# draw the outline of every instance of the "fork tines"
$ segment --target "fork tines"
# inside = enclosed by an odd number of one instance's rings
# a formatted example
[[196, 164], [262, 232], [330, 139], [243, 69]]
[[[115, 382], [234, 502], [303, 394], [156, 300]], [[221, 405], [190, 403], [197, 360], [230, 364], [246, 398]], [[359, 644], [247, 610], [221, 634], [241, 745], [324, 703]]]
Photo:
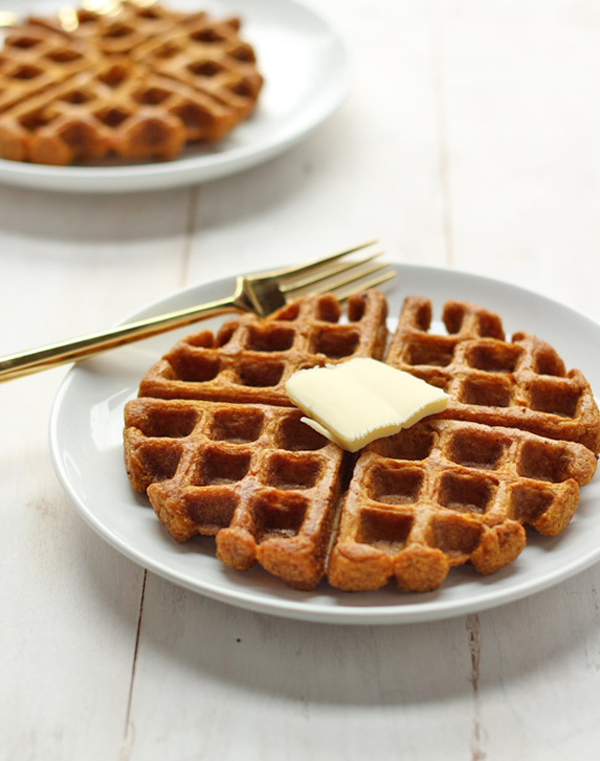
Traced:
[[374, 247], [379, 241], [373, 239], [347, 249], [301, 265], [280, 270], [276, 274], [281, 290], [288, 300], [309, 293], [331, 291], [342, 301], [357, 292], [378, 286], [395, 277], [396, 273], [386, 261], [374, 261], [383, 254], [382, 248], [376, 248], [368, 253], [357, 258], [344, 258]]

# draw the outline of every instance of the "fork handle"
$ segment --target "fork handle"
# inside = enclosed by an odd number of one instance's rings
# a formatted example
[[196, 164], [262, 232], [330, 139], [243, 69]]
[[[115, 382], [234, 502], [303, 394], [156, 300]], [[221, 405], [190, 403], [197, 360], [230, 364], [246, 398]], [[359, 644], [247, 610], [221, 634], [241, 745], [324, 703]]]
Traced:
[[0, 357], [0, 382], [7, 381], [96, 355], [107, 350], [140, 340], [208, 318], [230, 312], [245, 312], [237, 298], [229, 296], [223, 299], [122, 325], [108, 330], [14, 354]]

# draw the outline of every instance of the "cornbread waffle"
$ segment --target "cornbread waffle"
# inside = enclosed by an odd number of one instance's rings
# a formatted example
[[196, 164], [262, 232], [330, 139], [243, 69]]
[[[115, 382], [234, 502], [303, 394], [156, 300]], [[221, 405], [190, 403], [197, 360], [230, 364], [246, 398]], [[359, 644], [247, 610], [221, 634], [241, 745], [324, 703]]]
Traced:
[[145, 398], [134, 400], [127, 405], [125, 438], [126, 464], [134, 489], [147, 493], [160, 520], [175, 539], [185, 541], [198, 534], [216, 535], [217, 555], [228, 566], [239, 571], [247, 570], [255, 561], [293, 587], [312, 590], [321, 580], [336, 513], [341, 482], [342, 450], [302, 423], [300, 410], [252, 404], [243, 405], [200, 402], [189, 400], [162, 400]]
[[596, 469], [596, 456], [581, 444], [551, 440], [525, 431], [452, 420], [428, 420], [365, 447], [356, 464], [344, 504], [340, 529], [329, 563], [328, 578], [333, 586], [354, 591], [381, 588], [392, 575], [401, 590], [423, 592], [439, 588], [451, 566], [469, 562], [482, 574], [491, 574], [513, 561], [527, 544], [524, 523], [551, 537], [564, 529], [571, 519], [579, 500], [579, 486], [589, 483]]
[[52, 89], [51, 94], [43, 93], [18, 105], [0, 118], [0, 144], [4, 159], [29, 160], [36, 163], [64, 165], [88, 161], [99, 161], [114, 156], [126, 160], [168, 160], [178, 155], [189, 140], [215, 140], [232, 126], [231, 114], [225, 109], [185, 86], [148, 73], [127, 59], [114, 58], [90, 72], [83, 72]]
[[264, 320], [249, 314], [227, 321], [215, 335], [210, 331], [201, 331], [181, 340], [157, 363], [151, 368], [141, 381], [140, 396], [192, 399], [291, 406], [285, 390], [285, 384], [290, 375], [300, 369], [334, 363], [360, 356], [382, 359], [387, 337], [386, 319], [388, 306], [383, 295], [374, 290], [349, 298], [346, 315], [348, 322], [341, 322], [342, 310], [337, 299], [331, 294], [303, 298], [283, 307]]
[[491, 425], [521, 428], [544, 436], [581, 442], [594, 452], [600, 451], [600, 416], [589, 385], [581, 372], [575, 369], [567, 372], [564, 363], [553, 348], [545, 342], [524, 332], [514, 334], [511, 342], [506, 341], [500, 317], [476, 305], [464, 302], [450, 301], [445, 304], [442, 316], [448, 335], [436, 335], [430, 332], [432, 309], [430, 300], [419, 297], [409, 297], [405, 301], [386, 361], [390, 365], [413, 374], [445, 390], [452, 397], [442, 417], [472, 421]]
[[252, 47], [239, 37], [240, 19], [213, 20], [205, 13], [174, 13], [156, 4], [147, 7], [124, 1], [109, 14], [82, 10], [53, 19], [33, 18], [7, 36], [0, 58], [0, 157], [12, 160], [61, 165], [116, 159], [120, 161], [167, 160], [176, 157], [189, 143], [218, 141], [252, 112], [263, 84]]
[[[431, 305], [427, 299], [408, 297], [387, 352], [387, 301], [378, 291], [368, 291], [349, 299], [346, 316], [333, 294], [298, 299], [264, 320], [248, 314], [226, 322], [216, 334], [202, 330], [178, 342], [142, 379], [138, 398], [126, 405], [125, 456], [129, 478], [135, 491], [146, 492], [160, 520], [178, 542], [199, 534], [215, 534], [218, 557], [231, 568], [243, 571], [256, 561], [292, 586], [311, 590], [325, 574], [332, 586], [352, 592], [379, 588], [394, 577], [401, 590], [426, 592], [440, 587], [451, 567], [469, 562], [479, 573], [491, 574], [514, 560], [526, 545], [525, 525], [551, 537], [566, 528], [577, 506], [580, 487], [588, 483], [596, 470], [600, 417], [587, 382], [577, 370], [568, 372], [551, 346], [521, 333], [508, 343], [499, 316], [466, 302], [449, 302], [443, 310], [448, 336], [430, 335]], [[383, 359], [444, 388], [452, 396], [447, 410], [391, 437], [370, 443], [357, 457], [349, 455], [305, 425], [285, 394], [285, 380], [298, 369], [345, 361], [357, 355]], [[510, 383], [518, 410], [492, 403], [498, 396], [464, 397], [469, 371], [490, 386]], [[570, 410], [542, 407], [533, 388], [556, 383], [578, 388], [577, 404]], [[528, 391], [531, 405], [523, 406]]]

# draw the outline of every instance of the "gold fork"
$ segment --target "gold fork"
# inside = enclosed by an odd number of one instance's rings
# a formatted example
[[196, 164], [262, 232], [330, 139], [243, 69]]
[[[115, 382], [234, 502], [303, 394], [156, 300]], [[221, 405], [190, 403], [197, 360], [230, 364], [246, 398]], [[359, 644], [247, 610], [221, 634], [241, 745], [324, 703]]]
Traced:
[[382, 284], [396, 275], [385, 262], [373, 262], [383, 253], [379, 249], [357, 259], [342, 260], [349, 255], [374, 246], [377, 241], [372, 240], [342, 251], [302, 264], [255, 275], [238, 276], [233, 295], [203, 304], [126, 324], [104, 331], [0, 358], [0, 382], [6, 381], [52, 368], [65, 363], [74, 362], [126, 344], [156, 335], [160, 333], [229, 312], [253, 312], [263, 318], [300, 295], [333, 292], [341, 301], [360, 291]]

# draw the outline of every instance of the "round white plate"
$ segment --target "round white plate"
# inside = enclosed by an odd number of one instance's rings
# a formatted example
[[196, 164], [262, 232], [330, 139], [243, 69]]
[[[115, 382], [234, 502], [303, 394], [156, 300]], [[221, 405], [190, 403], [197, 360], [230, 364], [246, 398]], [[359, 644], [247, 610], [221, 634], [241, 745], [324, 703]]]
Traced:
[[[294, 0], [166, 0], [165, 4], [176, 9], [205, 9], [218, 18], [236, 14], [242, 18], [242, 37], [254, 45], [265, 82], [257, 108], [248, 120], [237, 126], [228, 137], [212, 148], [191, 148], [179, 158], [169, 162], [123, 166], [85, 167], [56, 167], [0, 160], [0, 182], [16, 185], [67, 192], [124, 192], [156, 189], [199, 183], [245, 170], [277, 155], [307, 136], [340, 106], [349, 89], [350, 73], [348, 53], [342, 41], [325, 20]], [[27, 5], [28, 12], [51, 13], [64, 4], [57, 0], [31, 0]], [[20, 0], [6, 0], [2, 8], [22, 15], [24, 3]]]
[[[82, 362], [69, 372], [59, 392], [51, 415], [50, 440], [53, 462], [59, 478], [80, 514], [105, 540], [137, 563], [175, 583], [227, 603], [257, 611], [303, 620], [351, 624], [373, 624], [423, 622], [486, 609], [528, 596], [580, 572], [600, 559], [600, 477], [583, 489], [579, 507], [569, 527], [558, 537], [546, 538], [529, 531], [528, 546], [513, 564], [492, 576], [482, 577], [469, 567], [453, 568], [441, 590], [423, 595], [400, 594], [392, 584], [377, 592], [350, 594], [334, 590], [324, 583], [311, 594], [292, 590], [257, 567], [244, 574], [229, 570], [214, 557], [214, 539], [202, 537], [180, 546], [161, 527], [148, 501], [133, 494], [124, 469], [122, 449], [123, 408], [126, 401], [135, 396], [141, 375], [181, 336], [193, 330], [188, 327]], [[431, 297], [438, 317], [446, 299], [471, 300], [501, 314], [507, 334], [524, 328], [551, 342], [571, 367], [580, 367], [595, 388], [600, 388], [600, 325], [551, 300], [504, 283], [453, 271], [397, 264], [398, 277], [385, 287], [392, 317], [398, 314], [404, 296], [411, 294]], [[226, 296], [234, 287], [233, 278], [187, 288], [135, 314], [133, 318], [169, 311]], [[222, 319], [202, 323], [213, 330]]]

